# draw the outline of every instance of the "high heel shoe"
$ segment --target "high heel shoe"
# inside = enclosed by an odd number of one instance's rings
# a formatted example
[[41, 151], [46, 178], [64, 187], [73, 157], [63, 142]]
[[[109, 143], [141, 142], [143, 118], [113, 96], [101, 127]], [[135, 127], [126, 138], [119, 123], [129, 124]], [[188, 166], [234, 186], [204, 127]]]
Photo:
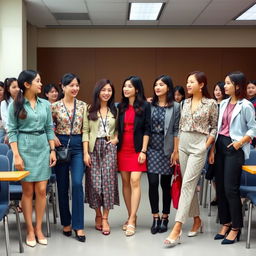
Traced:
[[159, 231], [159, 233], [163, 233], [167, 231], [168, 229], [168, 225], [169, 219], [168, 221], [168, 216], [164, 218], [162, 217], [160, 226], [159, 229], [158, 233]]
[[85, 242], [86, 240], [86, 236], [84, 235], [78, 235], [77, 230], [74, 230], [76, 239], [80, 242]]
[[155, 233], [159, 232], [160, 227], [161, 223], [160, 217], [159, 216], [157, 217], [153, 217], [153, 222], [151, 228], [151, 233], [153, 234], [157, 234]]
[[110, 229], [108, 221], [108, 218], [102, 217], [102, 222], [103, 220], [107, 222], [108, 226], [107, 228], [105, 227], [104, 227], [103, 223], [102, 226], [102, 234], [105, 235], [109, 235], [110, 233]]
[[[102, 216], [100, 215], [96, 215], [95, 218], [95, 229], [99, 231], [102, 231]], [[100, 224], [98, 224], [100, 223], [96, 221], [99, 219], [101, 219]]]
[[220, 243], [224, 245], [227, 244], [233, 244], [235, 241], [236, 239], [238, 243], [239, 239], [240, 241], [241, 229], [235, 229], [233, 228], [230, 230], [234, 231], [238, 231], [236, 236], [234, 240], [230, 240], [225, 238], [225, 239]]
[[228, 228], [224, 235], [220, 234], [219, 233], [215, 235], [214, 240], [219, 240], [223, 239], [227, 236], [231, 229], [231, 225], [229, 224], [225, 224], [222, 226], [228, 227]]
[[180, 243], [181, 243], [181, 240], [182, 230], [181, 230], [177, 238], [175, 239], [170, 239], [168, 236], [164, 241], [164, 247], [166, 248], [170, 248], [175, 246]]
[[192, 237], [196, 236], [199, 232], [202, 233], [204, 232], [204, 225], [202, 221], [201, 222], [200, 227], [195, 231], [189, 231], [187, 235], [188, 237]]

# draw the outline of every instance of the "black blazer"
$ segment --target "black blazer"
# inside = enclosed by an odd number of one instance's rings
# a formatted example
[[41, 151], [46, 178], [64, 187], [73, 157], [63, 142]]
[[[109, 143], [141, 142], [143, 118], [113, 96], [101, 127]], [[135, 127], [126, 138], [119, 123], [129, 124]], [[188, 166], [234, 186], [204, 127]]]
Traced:
[[[150, 104], [146, 102], [145, 101], [143, 107], [142, 105], [143, 111], [140, 115], [135, 115], [134, 126], [134, 139], [135, 151], [139, 153], [142, 149], [143, 141], [143, 136], [146, 135], [150, 136], [151, 134], [151, 111]], [[124, 113], [118, 115], [118, 136], [119, 142], [117, 146], [117, 150], [120, 150], [122, 145], [123, 132], [124, 126], [124, 121], [125, 111]]]

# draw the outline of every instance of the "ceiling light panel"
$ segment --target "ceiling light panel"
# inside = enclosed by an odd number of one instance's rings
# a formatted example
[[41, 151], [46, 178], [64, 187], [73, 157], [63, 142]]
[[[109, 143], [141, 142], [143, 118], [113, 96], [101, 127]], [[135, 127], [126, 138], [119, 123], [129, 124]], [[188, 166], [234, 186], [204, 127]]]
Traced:
[[130, 7], [129, 20], [157, 20], [159, 16], [161, 10], [163, 6], [163, 3], [130, 3]]
[[256, 20], [256, 4], [254, 5], [250, 8], [237, 18], [235, 19], [238, 20]]

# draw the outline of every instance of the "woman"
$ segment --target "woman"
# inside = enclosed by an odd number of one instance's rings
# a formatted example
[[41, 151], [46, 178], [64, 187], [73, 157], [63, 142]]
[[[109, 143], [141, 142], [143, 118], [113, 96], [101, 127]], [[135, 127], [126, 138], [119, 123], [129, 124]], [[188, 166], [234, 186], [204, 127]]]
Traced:
[[189, 74], [187, 78], [187, 88], [188, 94], [192, 96], [185, 100], [182, 111], [180, 120], [179, 151], [179, 156], [182, 174], [183, 178], [180, 198], [175, 220], [175, 224], [171, 232], [164, 242], [167, 247], [173, 247], [179, 243], [182, 232], [182, 227], [186, 220], [187, 216], [193, 217], [194, 221], [192, 228], [188, 233], [189, 238], [190, 237], [196, 236], [202, 229], [203, 224], [199, 216], [199, 208], [196, 190], [196, 186], [198, 182], [201, 172], [206, 160], [207, 152], [208, 147], [214, 142], [217, 126], [217, 122], [218, 112], [216, 100], [211, 99], [207, 89], [207, 79], [204, 73], [199, 71], [196, 71]]
[[176, 102], [184, 104], [182, 103], [185, 99], [185, 91], [183, 87], [181, 86], [176, 86], [174, 89], [174, 98]]
[[18, 94], [20, 90], [17, 79], [15, 78], [6, 78], [4, 82], [4, 98], [2, 102], [1, 100], [1, 114], [2, 120], [5, 130], [7, 130], [8, 112], [8, 108], [10, 104], [11, 103], [12, 103]]
[[[41, 93], [41, 79], [38, 73], [32, 70], [26, 70], [21, 72], [18, 78], [18, 82], [20, 90], [14, 101], [9, 105], [8, 122], [8, 136], [11, 148], [14, 155], [14, 168], [20, 171], [26, 170], [30, 171], [30, 175], [21, 181], [23, 193], [22, 196], [22, 207], [27, 229], [26, 244], [31, 247], [36, 246], [36, 239], [39, 244], [47, 245], [47, 240], [42, 232], [42, 223], [46, 202], [46, 186], [51, 173], [50, 167], [54, 166], [56, 162], [56, 158], [54, 142], [54, 134], [52, 128], [52, 121], [50, 105], [47, 101], [36, 96]], [[35, 206], [36, 224], [33, 228], [32, 218], [33, 197], [35, 193]]]
[[123, 228], [126, 236], [131, 236], [135, 234], [136, 228], [136, 215], [139, 205], [141, 194], [141, 189], [140, 184], [141, 174], [147, 170], [146, 161], [147, 149], [150, 133], [150, 105], [145, 100], [143, 84], [140, 78], [136, 76], [131, 76], [125, 80], [122, 89], [122, 97], [120, 105], [119, 103], [118, 134], [118, 168], [121, 172], [124, 199], [128, 213], [128, 220], [124, 223]]
[[[168, 220], [168, 216], [170, 212], [171, 197], [170, 192], [172, 173], [172, 167], [178, 159], [178, 148], [177, 139], [180, 115], [180, 107], [178, 103], [174, 101], [174, 93], [172, 80], [168, 75], [163, 75], [155, 79], [153, 86], [154, 93], [151, 108], [151, 135], [149, 144], [147, 158], [148, 168], [149, 196], [152, 215], [153, 213], [153, 222], [151, 228], [151, 233], [153, 234], [165, 232], [167, 231]], [[161, 180], [163, 208], [161, 220], [159, 214], [159, 194], [158, 190], [159, 182], [159, 174]]]
[[[95, 209], [96, 216], [95, 219], [95, 228], [103, 233], [103, 235], [110, 235], [110, 227], [108, 221], [109, 210], [113, 209], [114, 205], [119, 205], [117, 170], [116, 144], [118, 143], [117, 132], [117, 110], [114, 103], [115, 90], [111, 82], [105, 78], [96, 83], [93, 95], [93, 104], [86, 110], [84, 115], [83, 134], [84, 156], [84, 161], [88, 167], [86, 174], [86, 200], [91, 208]], [[101, 207], [103, 207], [103, 211], [101, 211]]]
[[253, 81], [249, 81], [246, 88], [247, 98], [254, 106], [256, 110], [256, 80], [251, 80]]
[[58, 89], [57, 85], [53, 84], [48, 84], [44, 86], [43, 92], [45, 97], [51, 104], [57, 101], [59, 97], [59, 87]]
[[215, 86], [214, 87], [213, 95], [215, 100], [217, 101], [218, 106], [219, 106], [222, 100], [226, 98], [225, 89], [224, 87], [225, 83], [223, 82], [217, 82]]
[[[226, 84], [223, 82], [217, 82], [214, 88], [213, 95], [214, 99], [216, 100], [218, 105], [218, 110], [221, 102], [221, 101], [225, 99], [226, 97], [224, 86]], [[211, 173], [209, 179], [213, 179], [213, 185], [216, 191], [216, 186], [214, 174], [215, 173], [215, 169], [214, 164], [209, 170]], [[212, 206], [216, 206], [218, 204], [217, 200], [217, 196], [216, 195], [211, 203]], [[209, 167], [207, 162], [206, 164], [208, 167], [206, 168], [210, 168]], [[207, 179], [207, 174], [206, 177]]]
[[[64, 93], [64, 97], [63, 99], [52, 104], [52, 111], [53, 119], [56, 125], [55, 130], [56, 135], [55, 140], [55, 146], [58, 147], [61, 145], [67, 146], [68, 144], [71, 151], [71, 160], [65, 163], [61, 162], [56, 165], [55, 170], [57, 181], [59, 206], [61, 222], [63, 226], [63, 235], [70, 237], [72, 234], [72, 229], [74, 230], [76, 239], [81, 242], [85, 242], [86, 239], [84, 229], [84, 198], [82, 182], [85, 169], [83, 161], [82, 129], [84, 111], [86, 104], [82, 101], [75, 99], [80, 89], [80, 79], [75, 75], [71, 73], [67, 73], [62, 77], [61, 84]], [[71, 172], [72, 188], [72, 213], [70, 213], [69, 204], [69, 171]]]
[[[1, 116], [1, 110], [0, 113], [0, 143], [5, 134], [5, 131], [3, 123]], [[4, 98], [3, 94], [4, 96], [4, 84], [1, 80], [0, 82], [0, 111], [1, 109], [1, 102], [2, 102]]]
[[249, 141], [256, 136], [256, 130], [255, 113], [253, 105], [247, 100], [245, 99], [246, 93], [246, 79], [243, 73], [239, 72], [229, 73], [225, 79], [225, 93], [230, 97], [222, 101], [220, 105], [220, 109], [218, 121], [218, 131], [215, 145], [216, 149], [215, 161], [214, 158], [214, 147], [210, 150], [209, 162], [211, 163], [215, 162], [216, 169], [215, 173], [216, 177], [216, 185], [218, 201], [218, 209], [220, 221], [222, 226], [219, 232], [214, 239], [216, 240], [223, 239], [222, 244], [231, 244], [239, 240], [243, 223], [242, 208], [239, 189], [240, 185], [240, 179], [242, 167], [245, 159], [249, 158], [250, 148]]

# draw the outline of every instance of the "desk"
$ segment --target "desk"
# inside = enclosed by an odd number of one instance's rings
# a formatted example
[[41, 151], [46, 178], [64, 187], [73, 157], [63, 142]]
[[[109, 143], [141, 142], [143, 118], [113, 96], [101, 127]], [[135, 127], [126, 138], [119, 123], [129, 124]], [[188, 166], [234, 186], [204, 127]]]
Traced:
[[243, 170], [252, 174], [256, 174], [256, 166], [255, 165], [251, 166], [253, 165], [246, 165], [242, 166], [242, 168]]
[[29, 175], [31, 173], [28, 171], [4, 171], [2, 172], [1, 170], [0, 175], [0, 181], [18, 181]]

